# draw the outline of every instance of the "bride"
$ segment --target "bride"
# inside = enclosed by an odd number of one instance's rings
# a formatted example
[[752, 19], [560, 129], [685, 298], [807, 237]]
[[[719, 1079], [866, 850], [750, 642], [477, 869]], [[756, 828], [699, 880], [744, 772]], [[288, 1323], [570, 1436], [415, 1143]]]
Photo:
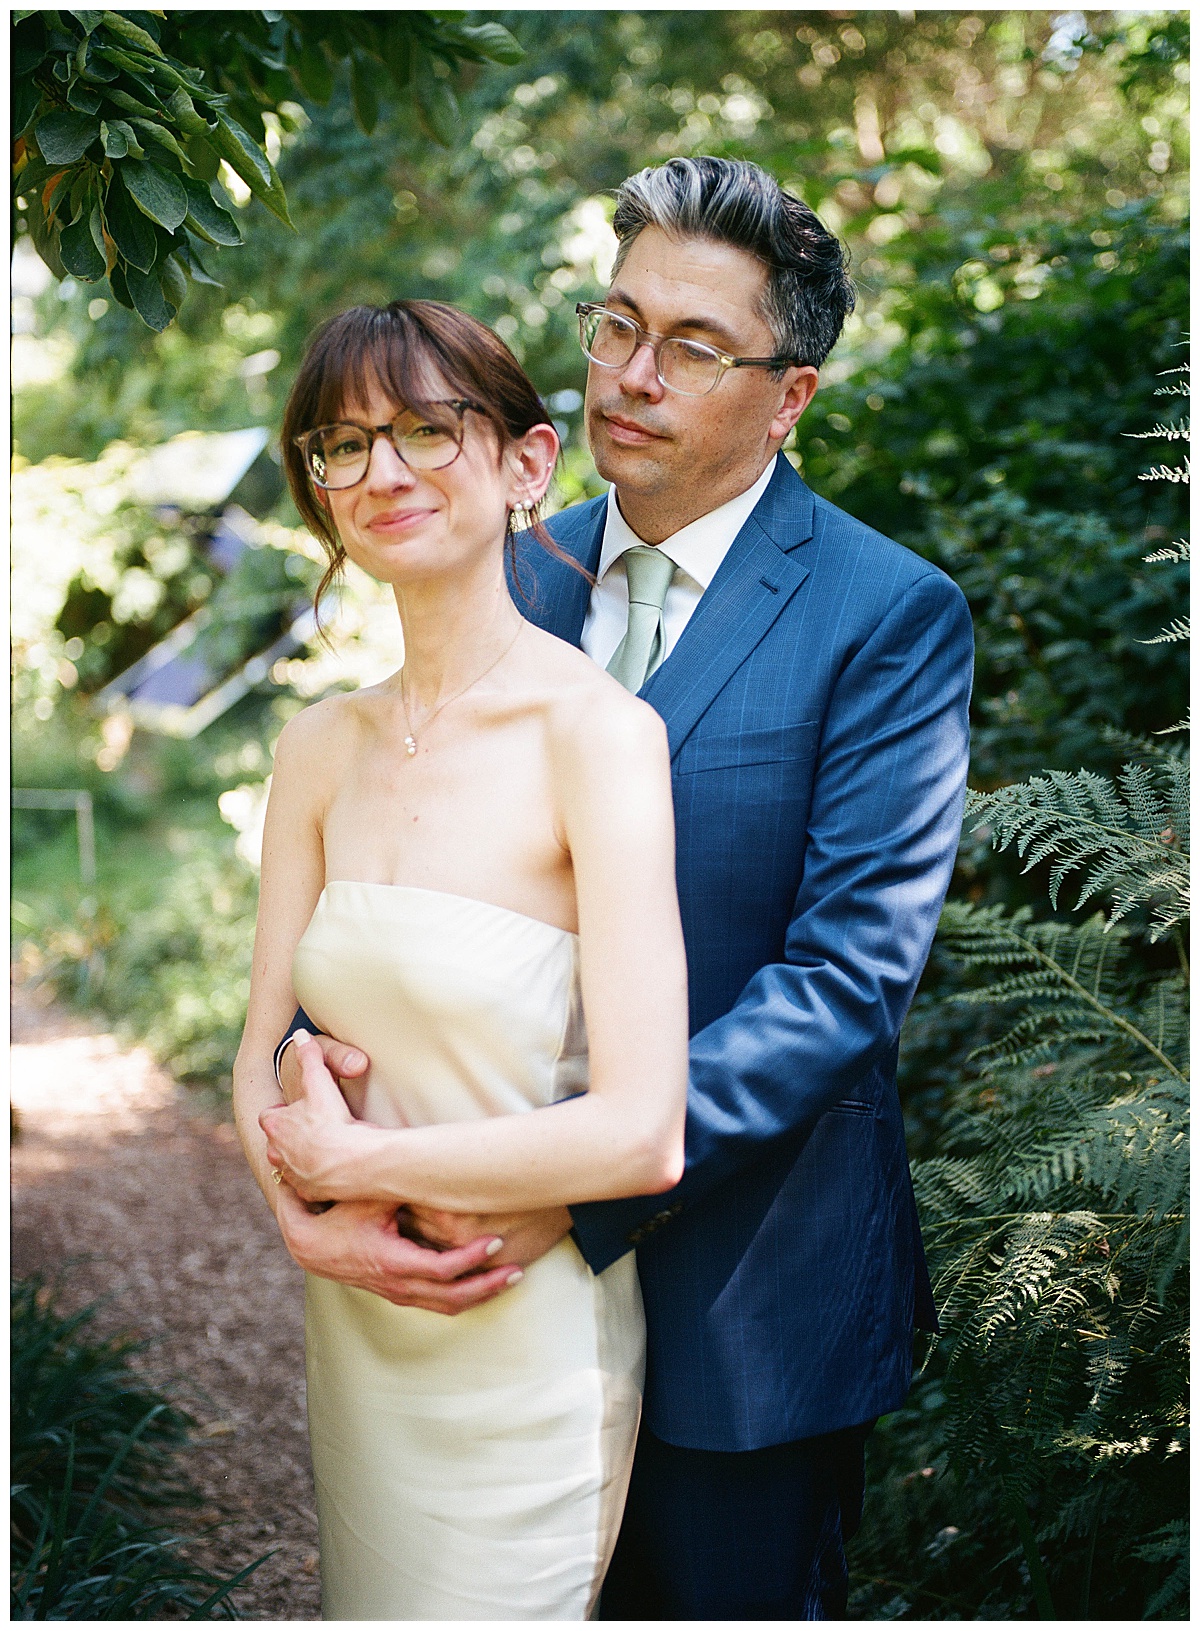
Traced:
[[[403, 633], [404, 666], [383, 684], [319, 701], [289, 722], [278, 741], [263, 847], [260, 903], [247, 1024], [235, 1071], [235, 1106], [246, 1155], [268, 1202], [357, 1203], [480, 1215], [662, 1191], [682, 1174], [687, 1037], [685, 960], [674, 884], [673, 823], [665, 731], [657, 715], [580, 653], [525, 621], [508, 590], [503, 561], [514, 514], [535, 508], [548, 488], [559, 444], [536, 392], [508, 350], [484, 325], [445, 305], [417, 300], [352, 309], [324, 325], [303, 362], [285, 414], [285, 454], [295, 501], [337, 568], [346, 556], [394, 591]], [[568, 1236], [496, 1298], [451, 1318], [309, 1274], [306, 1289], [308, 1411], [320, 1530], [324, 1618], [585, 1620], [593, 1611], [620, 1519], [640, 1407], [645, 1332], [632, 1253], [595, 1278]], [[299, 1001], [323, 1030], [366, 1050], [371, 1071], [339, 1092], [314, 1043], [301, 1041], [304, 1095], [286, 1107], [272, 1071], [272, 1049]]]

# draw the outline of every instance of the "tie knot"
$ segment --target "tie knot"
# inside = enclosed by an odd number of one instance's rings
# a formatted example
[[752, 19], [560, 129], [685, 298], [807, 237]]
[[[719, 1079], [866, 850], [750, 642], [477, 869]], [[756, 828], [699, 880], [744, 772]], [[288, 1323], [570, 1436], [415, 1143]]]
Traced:
[[624, 555], [630, 604], [648, 605], [661, 613], [667, 592], [676, 569], [675, 562], [658, 548], [639, 545], [628, 549]]

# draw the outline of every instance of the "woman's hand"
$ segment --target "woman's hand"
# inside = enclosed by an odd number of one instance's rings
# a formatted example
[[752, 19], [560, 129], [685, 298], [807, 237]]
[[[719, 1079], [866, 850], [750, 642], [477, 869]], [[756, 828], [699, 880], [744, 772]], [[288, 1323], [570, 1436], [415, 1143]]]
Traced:
[[306, 1031], [295, 1032], [293, 1046], [300, 1069], [301, 1097], [291, 1104], [271, 1107], [260, 1114], [259, 1123], [267, 1138], [267, 1156], [277, 1183], [286, 1182], [302, 1200], [310, 1202], [351, 1200], [362, 1197], [361, 1164], [378, 1130], [355, 1120], [336, 1081], [327, 1068], [321, 1048]]

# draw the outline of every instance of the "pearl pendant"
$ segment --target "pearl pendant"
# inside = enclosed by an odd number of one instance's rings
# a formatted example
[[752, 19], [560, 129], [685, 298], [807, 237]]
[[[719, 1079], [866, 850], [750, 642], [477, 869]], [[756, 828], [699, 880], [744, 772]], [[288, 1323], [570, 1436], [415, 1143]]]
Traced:
[[408, 756], [414, 756], [417, 751], [417, 744], [415, 738], [411, 735], [404, 737], [404, 744]]

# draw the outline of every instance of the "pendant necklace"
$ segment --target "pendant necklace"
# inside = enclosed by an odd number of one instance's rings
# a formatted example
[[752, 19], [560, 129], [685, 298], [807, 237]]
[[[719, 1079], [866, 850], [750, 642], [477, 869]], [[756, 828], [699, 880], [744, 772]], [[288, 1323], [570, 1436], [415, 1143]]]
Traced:
[[[524, 618], [512, 639], [493, 662], [463, 688], [437, 705], [422, 724], [423, 733], [443, 709], [460, 698], [481, 681], [511, 652], [526, 625]], [[405, 722], [408, 733], [404, 738], [404, 746], [408, 756], [415, 756], [418, 750], [418, 742], [413, 733], [408, 709], [404, 694], [403, 667], [400, 676], [399, 690]]]

